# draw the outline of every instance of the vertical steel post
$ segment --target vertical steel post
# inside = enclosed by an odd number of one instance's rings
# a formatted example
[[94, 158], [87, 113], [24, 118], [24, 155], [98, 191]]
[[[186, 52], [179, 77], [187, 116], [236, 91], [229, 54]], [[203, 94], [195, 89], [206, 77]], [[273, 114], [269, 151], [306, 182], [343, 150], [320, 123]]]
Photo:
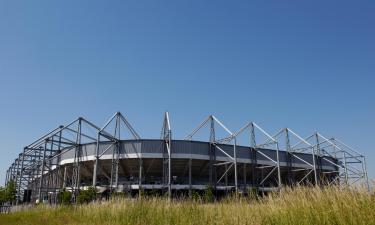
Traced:
[[190, 153], [189, 166], [189, 196], [191, 199], [192, 195], [192, 158]]
[[97, 143], [95, 153], [95, 159], [93, 171], [93, 181], [92, 185], [94, 188], [94, 189], [96, 188], [97, 178], [98, 169], [99, 157], [99, 153], [100, 137], [100, 132], [102, 131], [98, 131], [97, 139]]
[[246, 191], [247, 187], [247, 174], [246, 167], [246, 163], [243, 163], [243, 179], [245, 191]]
[[238, 181], [237, 166], [237, 157], [236, 144], [237, 146], [236, 136], [234, 139], [234, 165], [235, 181], [235, 190], [237, 194], [238, 192]]
[[7, 186], [9, 175], [9, 170], [8, 168], [6, 172], [6, 176], [5, 180], [4, 185]]
[[43, 155], [41, 169], [41, 174], [39, 180], [39, 184], [38, 197], [39, 201], [41, 200], [41, 196], [43, 181], [44, 170], [45, 164], [46, 150], [48, 138], [47, 140], [46, 138], [45, 143], [43, 151]]
[[168, 190], [169, 198], [173, 197], [172, 196], [172, 192], [171, 194], [172, 189], [171, 176], [172, 176], [171, 169], [171, 130], [168, 130]]
[[256, 170], [256, 166], [257, 162], [256, 157], [256, 149], [255, 151], [256, 145], [256, 139], [254, 126], [253, 122], [251, 122], [250, 129], [250, 156], [251, 164], [252, 180], [252, 184], [253, 188], [256, 184], [257, 187], [259, 185], [254, 183], [257, 181], [256, 175], [257, 177]]
[[[112, 193], [114, 191], [112, 190], [116, 187], [117, 189], [117, 185], [118, 167], [118, 159], [117, 161], [118, 153], [118, 139], [113, 146], [112, 155], [111, 169], [110, 180], [110, 189]], [[119, 123], [119, 117], [117, 113], [116, 117], [114, 135], [114, 136], [117, 140], [117, 134]]]
[[[56, 159], [56, 165], [57, 163], [56, 169], [58, 172], [58, 182], [57, 187], [61, 188], [61, 155]], [[58, 154], [61, 154], [61, 146], [62, 135], [62, 131], [60, 131], [59, 134], [59, 139], [58, 150]]]
[[315, 133], [316, 143], [316, 151], [317, 159], [319, 163], [318, 165], [318, 169], [319, 170], [315, 169], [317, 171], [316, 173], [320, 175], [317, 175], [317, 180], [319, 184], [322, 177], [321, 176], [321, 171], [322, 173], [321, 168], [322, 170], [321, 165], [322, 167], [321, 162], [321, 158], [318, 157], [321, 157], [320, 146], [319, 136], [318, 132]]
[[12, 178], [12, 165], [11, 165], [8, 170], [8, 174], [7, 183], [5, 184], [8, 184]]
[[282, 185], [281, 178], [280, 162], [279, 157], [279, 147], [278, 142], [276, 142], [277, 150], [276, 148], [277, 163], [278, 179], [278, 186], [280, 189]]
[[213, 116], [212, 118], [212, 114], [210, 117], [210, 147], [209, 152], [210, 156], [209, 167], [209, 185], [212, 186], [210, 187], [215, 186], [214, 188], [216, 189], [216, 179], [214, 183], [213, 179], [214, 175], [213, 176], [214, 170], [214, 164], [213, 166], [216, 156], [215, 158], [215, 153], [216, 149], [215, 149], [214, 145], [216, 141], [215, 132], [215, 126]]
[[15, 177], [15, 167], [16, 161], [12, 164], [11, 169], [11, 177], [10, 182], [11, 180], [14, 181]]
[[76, 203], [76, 199], [80, 186], [80, 166], [81, 148], [82, 120], [81, 116], [78, 120], [78, 125], [77, 130], [78, 128], [76, 139], [76, 143], [74, 160], [72, 172], [72, 202]]
[[250, 147], [255, 148], [256, 144], [256, 139], [255, 134], [254, 125], [255, 124], [251, 123], [250, 128]]
[[348, 176], [347, 163], [346, 154], [344, 151], [343, 155], [344, 159], [344, 166], [345, 178], [345, 182], [348, 187], [349, 183], [348, 178], [349, 180]]
[[[12, 182], [16, 183], [18, 170], [17, 171], [18, 164], [18, 160], [17, 158], [13, 166], [13, 175]], [[14, 201], [11, 201], [11, 205], [14, 205]]]
[[[53, 177], [53, 174], [51, 169], [50, 169], [52, 165], [53, 161], [52, 163], [51, 159], [47, 159], [49, 164], [47, 168], [49, 169], [47, 179], [47, 185], [46, 183], [47, 189], [47, 195], [49, 202], [50, 200], [50, 199], [48, 195], [48, 192], [52, 189], [51, 186], [51, 181]], [[54, 136], [52, 136], [50, 144], [49, 152], [49, 156], [51, 156], [53, 153], [54, 144], [53, 146], [54, 140]]]
[[291, 148], [290, 145], [290, 141], [289, 132], [288, 128], [285, 129], [286, 139], [286, 151], [289, 152], [290, 152]]
[[31, 180], [32, 184], [31, 182], [32, 195], [33, 197], [36, 196], [37, 188], [36, 181], [36, 177], [37, 177], [36, 173], [38, 173], [38, 164], [37, 166], [38, 161], [35, 159], [39, 158], [39, 156], [38, 151], [34, 149], [33, 151], [35, 160], [35, 165], [33, 165], [31, 169], [32, 169], [31, 176]]
[[[172, 194], [172, 172], [171, 163], [172, 157], [171, 159], [172, 152], [171, 143], [172, 139], [172, 135], [169, 117], [169, 113], [167, 112], [165, 112], [163, 123], [161, 138], [163, 139], [168, 156], [168, 165], [167, 170], [168, 178], [167, 182], [168, 190], [168, 196], [171, 200]], [[163, 183], [165, 184], [165, 180], [164, 178], [165, 176], [164, 165], [165, 167], [164, 154], [163, 152], [163, 179], [164, 179]]]
[[[18, 188], [17, 192], [20, 197], [21, 197], [21, 189], [23, 174], [24, 167], [25, 153], [25, 147], [22, 154], [21, 168], [20, 175], [18, 181], [18, 185], [17, 189]], [[19, 204], [19, 200], [21, 199], [17, 198], [17, 203], [15, 204]]]
[[365, 178], [364, 176], [365, 180], [365, 184], [368, 190], [369, 191], [370, 191], [370, 187], [368, 177], [367, 170], [367, 166], [365, 157], [363, 155], [362, 167], [363, 171]]
[[312, 151], [313, 167], [314, 179], [316, 187], [318, 184], [318, 180], [316, 168], [316, 158], [315, 154], [314, 147], [311, 147]]
[[67, 167], [65, 164], [64, 168], [63, 181], [63, 189], [67, 188], [66, 187], [67, 173]]
[[17, 198], [15, 202], [16, 206], [18, 204], [19, 194], [17, 191], [18, 189], [18, 180], [20, 176], [20, 163], [21, 159], [20, 161], [21, 154], [20, 153], [17, 159], [17, 163], [16, 176], [14, 182], [16, 185], [16, 198]]
[[[228, 172], [226, 172], [225, 175], [224, 179], [225, 177], [224, 181], [225, 179], [225, 188], [227, 192], [228, 184]], [[226, 167], [228, 167], [226, 163], [224, 166], [225, 167], [225, 171], [227, 171], [228, 168]]]
[[288, 184], [292, 183], [292, 167], [291, 150], [290, 142], [289, 129], [287, 128], [286, 127], [285, 131], [286, 153], [287, 172], [287, 177], [288, 175], [287, 182]]
[[[118, 119], [118, 133], [116, 154], [116, 163], [115, 184], [116, 190], [118, 187], [119, 171], [119, 159], [121, 151], [121, 142], [120, 144], [121, 136], [121, 122], [119, 114], [117, 117]], [[115, 137], [116, 139], [116, 136]]]
[[142, 181], [143, 167], [142, 152], [142, 148], [140, 148], [139, 153], [139, 169], [138, 184], [138, 191], [139, 197], [142, 197]]
[[143, 164], [142, 157], [140, 154], [139, 163], [139, 172], [138, 181], [139, 191], [138, 189], [139, 193], [139, 197], [142, 197], [142, 176]]

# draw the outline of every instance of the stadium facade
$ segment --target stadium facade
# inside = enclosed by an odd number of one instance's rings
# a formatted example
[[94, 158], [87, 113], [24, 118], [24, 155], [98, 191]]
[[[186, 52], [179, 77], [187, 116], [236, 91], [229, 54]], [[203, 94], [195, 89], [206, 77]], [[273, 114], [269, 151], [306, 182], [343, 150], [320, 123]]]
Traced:
[[[283, 185], [305, 184], [320, 185], [350, 185], [358, 183], [368, 185], [365, 157], [336, 138], [327, 138], [317, 132], [304, 139], [289, 128], [282, 129], [274, 135], [269, 134], [254, 122], [247, 123], [235, 133], [231, 131], [213, 115], [208, 116], [195, 130], [181, 140], [173, 139], [171, 126], [168, 113], [165, 112], [160, 139], [145, 139], [140, 136], [121, 113], [117, 111], [102, 128], [81, 117], [66, 125], [62, 125], [42, 136], [27, 146], [23, 150], [7, 170], [5, 184], [13, 180], [17, 185], [17, 203], [41, 200], [53, 203], [57, 201], [57, 194], [64, 188], [72, 192], [72, 202], [80, 190], [93, 185], [100, 193], [124, 192], [139, 193], [143, 190], [157, 190], [170, 196], [180, 193], [191, 194], [193, 190], [198, 191], [211, 186], [216, 194], [234, 192], [245, 193], [251, 189], [265, 192], [279, 189]], [[207, 140], [194, 139], [199, 133], [203, 133]], [[249, 140], [244, 144], [238, 144], [240, 139]]]

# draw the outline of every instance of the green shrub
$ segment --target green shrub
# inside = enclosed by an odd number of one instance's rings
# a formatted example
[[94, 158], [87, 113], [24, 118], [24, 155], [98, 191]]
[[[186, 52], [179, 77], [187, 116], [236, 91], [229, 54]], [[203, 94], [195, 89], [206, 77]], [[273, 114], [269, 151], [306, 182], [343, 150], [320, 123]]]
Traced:
[[147, 196], [154, 197], [159, 197], [161, 194], [159, 190], [157, 189], [152, 189], [147, 192]]
[[94, 200], [95, 200], [96, 196], [96, 189], [94, 187], [90, 187], [86, 190], [80, 190], [79, 194], [78, 195], [76, 200], [78, 204], [86, 204]]
[[68, 191], [65, 189], [63, 189], [63, 190], [59, 192], [58, 197], [58, 201], [59, 199], [60, 204], [67, 205], [69, 205], [71, 203], [72, 193]]
[[249, 188], [247, 191], [248, 198], [252, 200], [258, 200], [259, 198], [259, 192], [258, 188], [252, 187], [253, 188]]
[[213, 188], [211, 186], [207, 186], [204, 191], [203, 200], [208, 203], [213, 202], [215, 201], [215, 197], [213, 192]]
[[194, 201], [201, 201], [202, 199], [202, 198], [198, 191], [194, 190], [192, 190], [191, 195], [191, 199]]

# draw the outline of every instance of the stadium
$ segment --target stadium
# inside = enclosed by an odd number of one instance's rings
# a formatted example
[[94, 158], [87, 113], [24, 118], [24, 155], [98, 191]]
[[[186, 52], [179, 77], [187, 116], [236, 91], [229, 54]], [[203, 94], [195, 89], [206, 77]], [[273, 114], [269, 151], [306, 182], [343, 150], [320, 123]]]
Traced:
[[253, 122], [249, 122], [234, 133], [213, 115], [209, 116], [183, 139], [174, 139], [168, 112], [164, 113], [160, 139], [142, 139], [124, 115], [117, 111], [101, 128], [82, 117], [66, 125], [61, 125], [27, 145], [7, 170], [5, 184], [13, 180], [17, 187], [17, 204], [39, 201], [54, 203], [58, 202], [57, 194], [64, 189], [72, 192], [73, 203], [80, 190], [93, 186], [101, 196], [105, 196], [115, 192], [126, 193], [136, 196], [148, 191], [152, 191], [172, 197], [182, 195], [191, 196], [193, 192], [203, 191], [209, 186], [217, 196], [235, 192], [245, 194], [250, 191], [267, 192], [277, 190], [284, 185], [351, 185], [359, 183], [368, 185], [365, 156], [336, 138], [327, 138], [318, 132], [304, 138], [288, 128], [282, 129], [272, 135]]

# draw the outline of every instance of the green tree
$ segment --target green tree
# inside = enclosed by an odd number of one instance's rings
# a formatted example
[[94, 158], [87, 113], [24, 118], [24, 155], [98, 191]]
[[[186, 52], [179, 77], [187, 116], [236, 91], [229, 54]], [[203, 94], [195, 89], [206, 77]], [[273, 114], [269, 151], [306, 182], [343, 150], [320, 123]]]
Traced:
[[5, 190], [5, 200], [8, 201], [12, 201], [16, 199], [16, 183], [12, 180], [10, 180], [7, 184]]
[[7, 202], [10, 202], [16, 199], [16, 183], [12, 180], [11, 180], [7, 183], [6, 187], [0, 187], [0, 205], [2, 205]]
[[6, 201], [6, 195], [5, 188], [4, 187], [0, 187], [0, 205], [3, 205]]

